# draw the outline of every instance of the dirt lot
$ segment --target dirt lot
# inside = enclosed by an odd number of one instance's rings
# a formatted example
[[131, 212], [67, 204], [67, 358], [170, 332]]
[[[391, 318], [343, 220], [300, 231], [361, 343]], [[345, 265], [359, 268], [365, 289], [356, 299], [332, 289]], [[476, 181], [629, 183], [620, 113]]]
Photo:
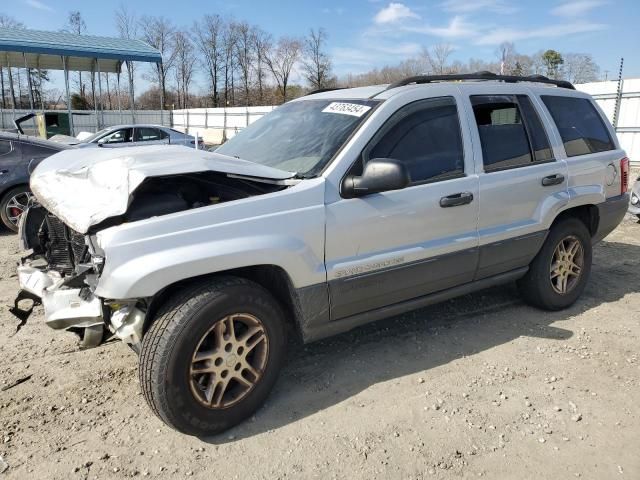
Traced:
[[[6, 308], [17, 287], [13, 272], [18, 255], [16, 237], [0, 231], [0, 389], [0, 472], [0, 478], [29, 479], [121, 478], [143, 476], [163, 478], [416, 478], [587, 478], [591, 479], [640, 478], [640, 227], [633, 218], [629, 218], [595, 250], [593, 274], [585, 295], [571, 310], [555, 313], [540, 312], [523, 304], [512, 286], [489, 290], [389, 320], [310, 346], [293, 345], [288, 365], [267, 404], [251, 420], [219, 437], [199, 439], [178, 434], [163, 425], [146, 407], [138, 386], [136, 356], [123, 344], [113, 343], [88, 351], [78, 351], [73, 335], [51, 331], [43, 324], [41, 310], [15, 335], [16, 322]], [[6, 389], [29, 375], [28, 381]]]

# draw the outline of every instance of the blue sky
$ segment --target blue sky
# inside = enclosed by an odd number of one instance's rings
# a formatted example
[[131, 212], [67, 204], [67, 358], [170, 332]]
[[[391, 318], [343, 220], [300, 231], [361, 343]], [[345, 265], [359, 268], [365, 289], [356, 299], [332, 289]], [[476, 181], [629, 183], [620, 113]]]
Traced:
[[[542, 49], [552, 48], [564, 52], [592, 53], [603, 71], [608, 69], [610, 77], [617, 75], [619, 57], [625, 57], [625, 77], [640, 77], [640, 0], [580, 0], [520, 2], [512, 0], [443, 0], [425, 1], [403, 0], [368, 0], [280, 1], [218, 0], [206, 1], [186, 0], [174, 1], [132, 0], [126, 3], [130, 10], [140, 14], [162, 15], [172, 19], [178, 26], [190, 27], [199, 16], [206, 13], [216, 13], [232, 16], [260, 26], [275, 35], [302, 36], [311, 28], [324, 27], [329, 35], [328, 49], [333, 58], [335, 72], [341, 74], [363, 72], [373, 67], [396, 63], [419, 52], [421, 47], [446, 42], [455, 47], [452, 58], [464, 61], [471, 57], [494, 61], [496, 46], [503, 41], [513, 41], [518, 52], [530, 54]], [[31, 28], [56, 30], [64, 26], [68, 10], [80, 10], [85, 18], [89, 33], [100, 35], [115, 35], [114, 11], [120, 3], [108, 2], [61, 0], [6, 0], [0, 8], [0, 12], [11, 15]]]

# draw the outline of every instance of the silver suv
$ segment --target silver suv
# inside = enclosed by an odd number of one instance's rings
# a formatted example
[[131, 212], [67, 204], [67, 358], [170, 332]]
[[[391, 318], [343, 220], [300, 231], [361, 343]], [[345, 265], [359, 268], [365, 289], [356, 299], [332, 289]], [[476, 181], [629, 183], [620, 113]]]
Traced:
[[592, 246], [615, 228], [628, 210], [628, 161], [609, 123], [592, 99], [569, 84], [540, 77], [511, 77], [483, 74], [415, 77], [390, 85], [319, 92], [285, 104], [253, 124], [212, 153], [171, 146], [60, 152], [42, 163], [31, 177], [31, 187], [39, 202], [21, 218], [21, 242], [30, 251], [18, 268], [21, 292], [12, 311], [25, 322], [30, 312], [18, 303], [24, 298], [43, 303], [46, 324], [78, 333], [83, 347], [92, 347], [115, 335], [139, 353], [139, 376], [145, 398], [154, 412], [167, 424], [187, 434], [207, 435], [222, 431], [250, 416], [268, 396], [285, 358], [288, 332], [309, 342], [352, 329], [360, 325], [494, 285], [515, 281], [528, 304], [553, 311], [573, 305], [583, 291], [591, 270]]

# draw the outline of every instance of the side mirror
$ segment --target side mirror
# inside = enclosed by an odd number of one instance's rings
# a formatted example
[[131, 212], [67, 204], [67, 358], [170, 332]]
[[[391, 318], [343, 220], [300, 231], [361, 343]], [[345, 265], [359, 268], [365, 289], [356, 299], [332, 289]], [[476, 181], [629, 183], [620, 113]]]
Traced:
[[411, 182], [410, 174], [405, 164], [394, 159], [376, 158], [366, 163], [362, 176], [356, 176], [350, 175], [345, 178], [342, 185], [341, 193], [344, 198], [352, 198], [380, 192], [403, 189], [407, 187]]

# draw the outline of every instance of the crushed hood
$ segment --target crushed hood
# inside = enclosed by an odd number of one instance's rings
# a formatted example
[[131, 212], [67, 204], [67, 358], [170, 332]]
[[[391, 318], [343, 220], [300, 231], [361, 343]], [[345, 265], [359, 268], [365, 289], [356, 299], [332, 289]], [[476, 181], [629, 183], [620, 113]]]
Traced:
[[124, 214], [129, 206], [131, 195], [146, 178], [209, 171], [276, 180], [283, 180], [293, 177], [293, 173], [215, 153], [179, 146], [158, 145], [145, 147], [82, 149], [65, 150], [44, 160], [31, 175], [30, 186], [39, 202], [48, 210], [77, 232], [86, 233], [90, 227], [108, 218]]

